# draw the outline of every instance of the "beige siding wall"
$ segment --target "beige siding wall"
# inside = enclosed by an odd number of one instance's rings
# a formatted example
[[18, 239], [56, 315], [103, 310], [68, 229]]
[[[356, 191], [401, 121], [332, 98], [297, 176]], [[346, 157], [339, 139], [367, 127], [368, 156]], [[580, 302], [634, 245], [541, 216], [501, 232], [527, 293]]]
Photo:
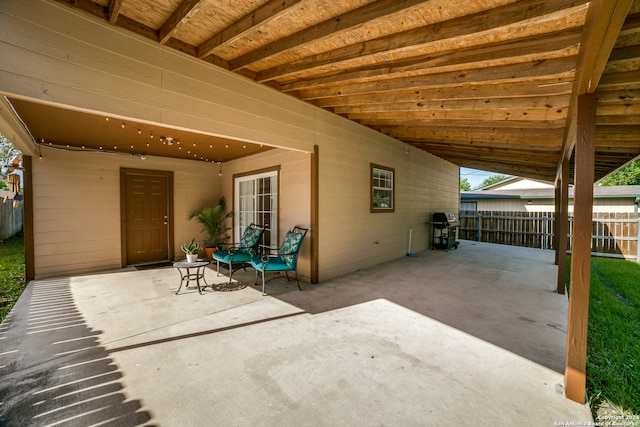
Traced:
[[[433, 211], [458, 211], [459, 202], [458, 167], [411, 147], [406, 154], [402, 143], [365, 127], [228, 72], [93, 19], [54, 2], [39, 0], [24, 0], [20, 2], [0, 2], [0, 55], [13, 61], [0, 61], [0, 90], [3, 94], [99, 114], [106, 112], [115, 117], [195, 131], [280, 148], [275, 152], [223, 164], [222, 186], [217, 180], [216, 168], [165, 160], [145, 164], [145, 168], [175, 171], [176, 241], [189, 237], [197, 226], [182, 220], [189, 210], [222, 193], [231, 198], [231, 174], [281, 164], [281, 231], [295, 224], [310, 222], [310, 155], [316, 144], [319, 148], [319, 225], [314, 232], [319, 241], [319, 277], [321, 281], [406, 254], [410, 226], [414, 231], [412, 252], [427, 248], [430, 230], [427, 221]], [[36, 270], [38, 275], [64, 274], [119, 266], [118, 167], [141, 167], [138, 159], [75, 154], [47, 153], [42, 163], [35, 160]], [[373, 162], [396, 169], [396, 211], [388, 214], [370, 214], [369, 163]], [[303, 248], [302, 274], [309, 274], [309, 240]], [[30, 155], [37, 152], [25, 142], [21, 148]], [[0, 123], [12, 121], [5, 116]]]
[[[413, 228], [412, 252], [417, 252], [430, 246], [430, 215], [436, 211], [458, 211], [458, 167], [412, 147], [405, 153], [405, 145], [365, 128], [358, 129], [361, 133], [352, 133], [347, 130], [349, 122], [340, 118], [328, 121], [335, 124], [335, 138], [321, 138], [319, 150], [319, 222], [317, 230], [310, 230], [319, 239], [319, 280], [323, 281], [405, 255], [408, 249], [409, 227]], [[295, 225], [309, 226], [311, 219], [311, 154], [282, 150], [275, 150], [268, 153], [223, 164], [222, 190], [228, 200], [232, 200], [233, 175], [280, 166], [280, 237]], [[370, 213], [370, 162], [395, 169], [396, 210], [392, 213]], [[310, 276], [311, 261], [310, 239], [306, 239], [301, 252], [299, 273], [306, 281]], [[369, 148], [363, 150], [361, 144]]]
[[[315, 107], [232, 73], [97, 20], [79, 11], [46, 0], [25, 0], [18, 2], [0, 2], [0, 26], [4, 30], [0, 39], [0, 58], [12, 58], [12, 61], [0, 61], [0, 92], [9, 95], [72, 108], [91, 113], [105, 114], [125, 120], [136, 120], [151, 126], [156, 124], [244, 141], [311, 152], [315, 136], [323, 126], [315, 117]], [[22, 147], [30, 155], [29, 147]]]
[[[458, 211], [459, 199], [459, 169], [452, 164], [366, 128], [356, 128], [345, 125], [347, 121], [339, 116], [327, 117], [327, 126], [333, 131], [318, 139], [320, 164], [319, 195], [320, 204], [319, 277], [324, 280], [406, 255], [408, 247], [409, 228], [413, 227], [413, 252], [425, 249], [428, 245], [430, 228], [427, 222], [433, 211]], [[370, 162], [395, 169], [395, 213], [370, 213]]]
[[[311, 197], [310, 186], [311, 168], [311, 155], [303, 153], [278, 149], [263, 154], [225, 163], [223, 167], [222, 184], [222, 194], [227, 198], [229, 206], [233, 206], [233, 175], [238, 174], [243, 174], [262, 170], [267, 168], [280, 167], [279, 176], [280, 183], [279, 192], [279, 243], [287, 231], [297, 225], [307, 228], [310, 228]], [[298, 263], [298, 272], [302, 280], [309, 281], [311, 268], [310, 231], [303, 242]]]
[[179, 248], [182, 239], [201, 235], [197, 223], [186, 220], [188, 212], [215, 198], [218, 193], [217, 174], [205, 163], [156, 158], [148, 158], [144, 162], [137, 158], [99, 153], [76, 153], [42, 149], [43, 159], [33, 159], [34, 204], [35, 218], [34, 222], [35, 258], [36, 278], [121, 268], [120, 167], [168, 171], [174, 171], [174, 250], [177, 258], [184, 258]]

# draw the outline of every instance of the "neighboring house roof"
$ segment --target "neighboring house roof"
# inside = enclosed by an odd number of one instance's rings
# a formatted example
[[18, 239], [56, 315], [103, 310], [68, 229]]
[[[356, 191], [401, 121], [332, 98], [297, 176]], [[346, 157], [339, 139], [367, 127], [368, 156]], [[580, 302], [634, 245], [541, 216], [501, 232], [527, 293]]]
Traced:
[[553, 185], [538, 180], [534, 180], [521, 177], [517, 176], [513, 176], [506, 179], [502, 181], [498, 182], [473, 190], [474, 191], [482, 191], [504, 189], [502, 190], [513, 189], [519, 189], [542, 188], [553, 188]]
[[507, 184], [524, 178], [514, 176], [506, 179], [502, 181], [494, 183], [481, 187], [475, 189], [472, 191], [478, 191], [493, 190], [502, 187]]
[[[555, 197], [555, 191], [552, 187], [548, 189], [531, 189], [509, 190], [489, 190], [479, 191], [461, 192], [461, 200], [496, 199], [529, 199], [544, 198], [551, 199]], [[640, 185], [632, 185], [628, 186], [594, 186], [594, 198], [633, 198], [640, 197]], [[573, 187], [569, 187], [569, 197], [572, 198], [574, 191]]]

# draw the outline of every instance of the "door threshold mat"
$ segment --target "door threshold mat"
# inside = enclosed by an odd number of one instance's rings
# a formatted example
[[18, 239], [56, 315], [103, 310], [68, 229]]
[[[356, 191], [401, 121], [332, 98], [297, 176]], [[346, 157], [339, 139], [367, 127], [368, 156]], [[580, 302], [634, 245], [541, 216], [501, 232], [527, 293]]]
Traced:
[[151, 264], [137, 265], [134, 267], [138, 270], [146, 270], [150, 269], [159, 268], [171, 267], [174, 263], [171, 261], [162, 261], [164, 262], [153, 263]]

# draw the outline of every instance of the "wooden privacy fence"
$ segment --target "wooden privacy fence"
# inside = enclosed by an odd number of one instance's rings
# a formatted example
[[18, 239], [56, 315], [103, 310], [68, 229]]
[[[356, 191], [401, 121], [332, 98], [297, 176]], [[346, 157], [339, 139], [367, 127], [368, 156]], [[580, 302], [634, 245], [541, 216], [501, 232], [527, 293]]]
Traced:
[[[485, 242], [545, 249], [554, 249], [554, 235], [555, 213], [551, 212], [468, 211], [461, 211], [458, 238]], [[640, 254], [638, 250], [638, 242], [640, 238], [640, 213], [594, 213], [592, 227], [592, 254], [601, 256], [629, 258], [640, 262]], [[573, 219], [570, 215], [569, 220], [568, 250], [571, 250]]]
[[0, 240], [4, 240], [14, 235], [23, 229], [23, 210], [22, 205], [15, 209], [11, 200], [4, 202], [0, 198]]

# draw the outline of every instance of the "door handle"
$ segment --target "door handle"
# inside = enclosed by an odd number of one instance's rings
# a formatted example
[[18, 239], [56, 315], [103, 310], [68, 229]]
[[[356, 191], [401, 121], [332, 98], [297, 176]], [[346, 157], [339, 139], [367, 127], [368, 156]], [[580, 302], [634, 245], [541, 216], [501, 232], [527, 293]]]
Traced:
[[167, 225], [168, 223], [168, 216], [165, 215], [164, 218], [164, 225]]

